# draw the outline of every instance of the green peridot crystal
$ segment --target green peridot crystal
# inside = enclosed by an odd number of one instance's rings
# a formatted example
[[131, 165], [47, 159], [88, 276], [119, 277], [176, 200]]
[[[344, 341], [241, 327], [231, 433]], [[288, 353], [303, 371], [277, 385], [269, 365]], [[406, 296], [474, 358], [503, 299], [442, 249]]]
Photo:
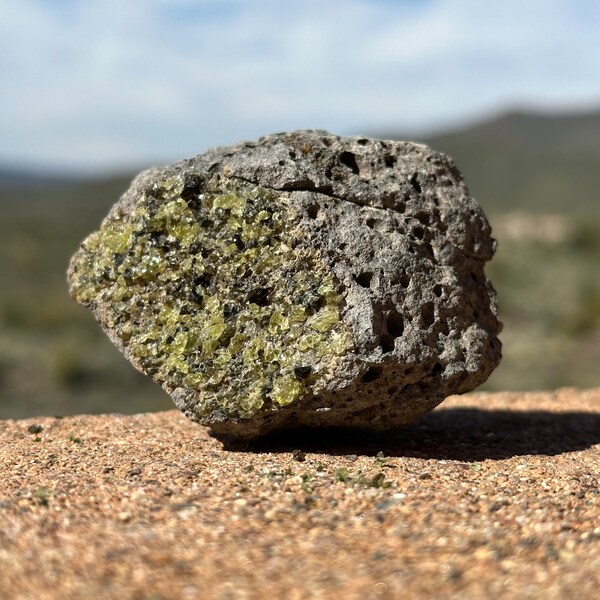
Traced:
[[215, 411], [231, 419], [247, 419], [258, 412], [291, 405], [317, 381], [326, 381], [343, 354], [351, 348], [351, 337], [340, 315], [341, 298], [332, 275], [324, 265], [316, 249], [303, 245], [296, 212], [283, 198], [266, 189], [216, 176], [207, 181], [196, 175], [182, 173], [153, 184], [127, 213], [115, 209], [97, 232], [88, 237], [72, 261], [70, 276], [71, 293], [78, 302], [98, 308], [95, 315], [136, 367], [148, 374], [170, 393], [180, 388], [194, 395], [194, 417], [201, 421]]

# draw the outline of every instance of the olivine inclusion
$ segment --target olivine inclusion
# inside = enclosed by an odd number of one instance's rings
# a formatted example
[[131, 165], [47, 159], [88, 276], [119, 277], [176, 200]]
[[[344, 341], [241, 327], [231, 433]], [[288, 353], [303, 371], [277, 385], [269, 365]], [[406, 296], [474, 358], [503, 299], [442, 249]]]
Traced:
[[182, 173], [154, 184], [126, 214], [115, 209], [98, 230], [86, 239], [72, 261], [70, 276], [71, 292], [76, 300], [93, 308], [102, 324], [118, 338], [131, 361], [170, 392], [181, 387], [195, 398], [195, 416], [200, 420], [214, 412], [235, 418], [248, 418], [257, 412], [290, 405], [305, 392], [326, 380], [351, 345], [351, 338], [340, 316], [341, 298], [334, 281], [314, 248], [303, 246], [298, 212], [283, 198], [266, 189], [218, 177], [205, 181], [196, 175]]

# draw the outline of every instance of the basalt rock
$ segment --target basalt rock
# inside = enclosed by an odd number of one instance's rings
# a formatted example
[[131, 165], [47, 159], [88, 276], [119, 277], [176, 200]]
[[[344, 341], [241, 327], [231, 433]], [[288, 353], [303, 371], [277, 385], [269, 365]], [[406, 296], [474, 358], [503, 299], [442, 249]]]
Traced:
[[264, 137], [255, 142], [210, 150], [195, 158], [141, 172], [95, 233], [86, 239], [70, 263], [69, 278], [72, 297], [91, 308], [105, 331], [133, 365], [160, 384], [189, 418], [209, 426], [221, 437], [252, 438], [279, 428], [303, 425], [386, 429], [411, 422], [450, 395], [471, 390], [486, 380], [501, 359], [494, 293], [484, 274], [484, 263], [492, 258], [495, 243], [483, 211], [468, 195], [463, 179], [451, 160], [425, 146], [412, 143], [338, 137], [323, 131], [301, 131]]

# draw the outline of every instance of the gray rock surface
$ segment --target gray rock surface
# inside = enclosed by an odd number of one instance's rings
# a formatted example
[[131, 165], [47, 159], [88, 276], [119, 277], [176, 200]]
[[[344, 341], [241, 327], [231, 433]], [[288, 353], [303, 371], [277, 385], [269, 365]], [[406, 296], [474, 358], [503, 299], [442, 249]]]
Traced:
[[469, 195], [461, 175], [449, 158], [420, 144], [331, 135], [324, 131], [302, 131], [266, 136], [254, 142], [212, 149], [200, 156], [140, 174], [95, 234], [86, 240], [70, 264], [71, 295], [91, 308], [113, 341], [137, 367], [161, 384], [187, 416], [213, 428], [218, 436], [249, 439], [284, 426], [340, 426], [383, 429], [409, 423], [436, 406], [448, 395], [467, 392], [485, 381], [501, 359], [494, 290], [484, 274], [484, 264], [493, 257], [495, 243], [483, 211]]

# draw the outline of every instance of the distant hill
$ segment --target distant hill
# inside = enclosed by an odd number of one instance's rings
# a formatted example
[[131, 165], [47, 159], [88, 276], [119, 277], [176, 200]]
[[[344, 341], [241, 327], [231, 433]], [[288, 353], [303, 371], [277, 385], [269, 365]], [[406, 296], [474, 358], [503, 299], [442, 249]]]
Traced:
[[110, 207], [127, 188], [133, 175], [123, 175], [92, 179], [81, 179], [51, 178], [33, 173], [4, 176], [0, 169], [0, 214], [6, 219], [18, 222], [23, 219], [44, 222], [63, 220], [77, 222], [85, 220], [86, 227], [94, 227], [100, 217], [104, 216]]
[[[418, 140], [452, 156], [465, 176], [471, 192], [487, 211], [493, 214], [517, 209], [538, 212], [559, 212], [600, 215], [600, 194], [598, 180], [600, 169], [600, 110], [593, 112], [556, 115], [516, 112], [454, 131], [423, 138]], [[380, 135], [393, 139], [407, 139], [401, 133], [386, 131]]]
[[[598, 178], [600, 171], [600, 110], [594, 112], [551, 115], [527, 112], [514, 112], [457, 130], [417, 139], [452, 156], [465, 176], [472, 194], [491, 215], [516, 210], [600, 216], [600, 197]], [[104, 213], [126, 188], [133, 174], [87, 180], [40, 174], [0, 166], [0, 212], [8, 209], [14, 215], [22, 211], [43, 216], [85, 211], [93, 218]], [[377, 132], [378, 136], [390, 139], [416, 139], [392, 130]]]
[[42, 187], [60, 185], [67, 185], [75, 181], [75, 178], [44, 173], [18, 168], [13, 168], [6, 166], [0, 166], [0, 189], [8, 188], [27, 189], [25, 188]]

